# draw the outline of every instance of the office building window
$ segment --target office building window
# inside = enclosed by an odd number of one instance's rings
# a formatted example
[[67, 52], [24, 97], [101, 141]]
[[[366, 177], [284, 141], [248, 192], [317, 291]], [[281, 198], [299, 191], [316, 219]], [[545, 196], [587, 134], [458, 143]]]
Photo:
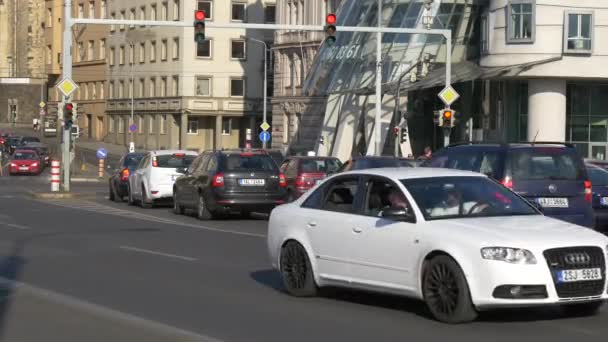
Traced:
[[128, 96], [130, 98], [134, 97], [134, 91], [133, 86], [134, 88], [133, 80], [131, 79], [129, 79], [129, 83]]
[[160, 114], [159, 120], [160, 118], [159, 127], [160, 134], [166, 134], [166, 133], [167, 115], [163, 115], [165, 114], [161, 115]]
[[51, 64], [52, 62], [52, 47], [51, 45], [47, 45], [46, 58], [46, 62], [47, 64]]
[[78, 15], [77, 13], [78, 17], [79, 18], [84, 18], [84, 4], [79, 4], [78, 7]]
[[507, 43], [533, 43], [535, 38], [535, 0], [509, 0], [507, 11]]
[[[111, 26], [110, 24], [110, 32], [114, 32], [116, 27], [114, 27], [116, 26], [112, 24]], [[116, 16], [114, 12], [112, 12], [110, 16], [111, 19], [116, 19]]]
[[109, 133], [114, 133], [115, 129], [115, 118], [113, 117], [109, 117], [109, 125], [108, 129]]
[[89, 18], [95, 18], [95, 5], [93, 1], [94, 0], [90, 0], [88, 10], [88, 14]]
[[223, 118], [222, 121], [222, 135], [231, 135], [232, 133], [232, 118]]
[[47, 8], [47, 14], [45, 26], [51, 28], [53, 25], [53, 9], [51, 8]]
[[276, 5], [272, 4], [269, 4], [265, 6], [264, 10], [265, 22], [268, 23], [275, 23], [276, 21]]
[[155, 131], [154, 127], [155, 121], [155, 117], [154, 115], [150, 115], [148, 121], [149, 125], [148, 126], [148, 132], [149, 134], [153, 134]]
[[173, 18], [171, 18], [175, 21], [179, 21], [180, 16], [179, 15], [180, 10], [179, 5], [179, 1], [181, 0], [173, 0], [173, 7], [172, 5], [173, 11]]
[[160, 97], [166, 97], [167, 93], [167, 78], [165, 77], [161, 77], [160, 90]]
[[489, 51], [489, 36], [490, 30], [489, 23], [489, 19], [488, 13], [484, 13], [480, 18], [480, 24], [481, 32], [480, 37], [481, 53], [486, 55]]
[[109, 63], [110, 66], [114, 66], [115, 64], [115, 49], [116, 48], [112, 47], [110, 48]]
[[162, 40], [161, 43], [161, 61], [166, 61], [167, 59], [167, 49], [168, 41], [166, 40]]
[[105, 19], [107, 14], [107, 5], [106, 0], [102, 0], [100, 6], [101, 13], [100, 14], [100, 18]]
[[120, 46], [119, 51], [119, 65], [124, 65], [125, 61], [125, 46]]
[[155, 62], [156, 60], [156, 41], [152, 41], [150, 45], [150, 62]]
[[149, 97], [155, 97], [156, 95], [156, 80], [155, 78], [151, 78], [150, 80], [149, 87]]
[[163, 2], [161, 6], [161, 16], [160, 20], [168, 20], [168, 4], [167, 2]]
[[105, 97], [105, 82], [100, 82], [99, 94], [99, 98], [102, 99], [106, 98]]
[[231, 6], [231, 17], [232, 21], [239, 21], [243, 22], [246, 21], [246, 5], [245, 3], [233, 2]]
[[88, 90], [88, 85], [85, 83], [79, 85], [82, 92], [82, 99], [84, 100], [88, 100], [88, 95], [89, 97]]
[[108, 97], [109, 99], [113, 99], [115, 97], [114, 88], [114, 83], [115, 82], [111, 81], [109, 83], [108, 93]]
[[188, 129], [187, 133], [190, 134], [198, 134], [198, 119], [188, 119]]
[[231, 79], [230, 82], [230, 96], [237, 97], [243, 97], [244, 95], [244, 80], [242, 79]]
[[179, 58], [179, 38], [175, 38], [173, 39], [172, 52], [172, 59], [174, 60], [178, 60]]
[[199, 96], [210, 96], [211, 94], [211, 79], [207, 77], [197, 77], [196, 80], [196, 95]]
[[[146, 8], [145, 6], [141, 6], [139, 12], [139, 20], [146, 20]], [[142, 25], [140, 26], [144, 26], [146, 25]]]
[[137, 127], [139, 135], [140, 134], [142, 134], [144, 129], [144, 117], [141, 115], [139, 115], [138, 118], [138, 122]]
[[119, 80], [118, 91], [118, 98], [124, 98], [125, 93], [124, 92], [124, 82], [122, 79], [120, 82]]
[[141, 42], [139, 45], [139, 63], [145, 63], [145, 42]]
[[124, 118], [121, 116], [119, 116], [118, 119], [118, 133], [124, 133]]
[[[126, 18], [126, 12], [127, 11], [124, 10], [120, 11], [120, 18], [121, 20], [125, 20]], [[122, 23], [119, 27], [119, 28], [121, 31], [125, 29], [125, 25], [123, 24]]]
[[89, 61], [94, 60], [94, 55], [95, 57], [94, 50], [94, 42], [93, 40], [89, 40], [87, 46], [87, 58]]
[[135, 56], [135, 47], [134, 45], [130, 45], [129, 50], [130, 54], [129, 55], [129, 63], [130, 65], [134, 64]]
[[90, 91], [89, 91], [91, 98], [91, 99], [96, 100], [97, 98], [97, 86], [95, 82], [93, 82], [88, 86], [90, 87]]
[[104, 60], [106, 57], [106, 41], [105, 39], [101, 39], [99, 45], [99, 58], [100, 60]]
[[197, 43], [197, 57], [207, 58], [211, 58], [211, 39], [208, 39], [203, 42], [199, 43]]
[[175, 75], [172, 78], [172, 96], [179, 96], [179, 76]]
[[154, 21], [157, 20], [157, 8], [156, 4], [152, 4], [154, 5], [151, 5], [150, 16], [150, 20]]
[[569, 53], [575, 53], [590, 54], [593, 50], [593, 37], [594, 23], [593, 12], [587, 11], [566, 11], [564, 38], [564, 52]]
[[85, 52], [83, 44], [83, 42], [78, 42], [76, 48], [77, 62], [81, 62], [84, 58]]
[[144, 78], [140, 78], [139, 80], [138, 89], [138, 96], [139, 98], [143, 98], [145, 95], [145, 80]]
[[[135, 8], [131, 8], [129, 14], [129, 19], [131, 20], [135, 20], [136, 18], [136, 10]], [[132, 24], [128, 26], [132, 29], [135, 28], [135, 25]]]
[[213, 2], [208, 0], [198, 0], [197, 5], [197, 9], [200, 10], [204, 11], [206, 15], [206, 20], [212, 20], [213, 18], [213, 12], [212, 10], [213, 6]]
[[245, 59], [246, 57], [246, 53], [245, 48], [246, 50], [246, 45], [244, 40], [232, 40], [231, 43], [231, 57], [234, 59]]

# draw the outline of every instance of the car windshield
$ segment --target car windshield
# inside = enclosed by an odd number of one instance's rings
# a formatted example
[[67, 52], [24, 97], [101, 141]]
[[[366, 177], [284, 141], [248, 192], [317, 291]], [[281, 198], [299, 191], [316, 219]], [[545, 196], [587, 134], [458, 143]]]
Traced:
[[339, 169], [341, 165], [338, 159], [301, 159], [301, 173], [331, 173], [335, 172]]
[[178, 154], [166, 155], [162, 155], [156, 156], [157, 167], [162, 168], [185, 168], [189, 167], [192, 162], [196, 157], [192, 155]]
[[33, 160], [38, 159], [38, 156], [33, 152], [17, 152], [13, 155], [13, 159], [16, 160]]
[[134, 167], [138, 165], [141, 160], [142, 160], [144, 155], [142, 154], [129, 154], [124, 157], [123, 164], [124, 167]]
[[23, 143], [37, 142], [41, 142], [40, 141], [38, 138], [34, 137], [24, 137], [22, 140]]
[[608, 171], [605, 170], [599, 167], [591, 165], [588, 165], [587, 168], [588, 175], [593, 186], [608, 186]]
[[407, 179], [401, 181], [406, 187], [414, 199], [426, 220], [432, 220], [469, 217], [483, 217], [525, 215], [535, 215], [539, 212], [523, 199], [501, 185], [488, 178], [482, 177], [461, 177], [435, 177], [429, 178]]
[[276, 171], [278, 168], [276, 164], [271, 157], [265, 154], [231, 154], [226, 157], [225, 162], [225, 169], [228, 171], [241, 171], [245, 170], [268, 171]]
[[508, 162], [508, 167], [513, 180], [541, 180], [545, 179], [556, 180], [580, 180], [584, 178], [584, 170], [580, 158], [573, 149], [558, 147], [548, 147], [544, 148], [539, 148], [514, 150], [509, 153]]

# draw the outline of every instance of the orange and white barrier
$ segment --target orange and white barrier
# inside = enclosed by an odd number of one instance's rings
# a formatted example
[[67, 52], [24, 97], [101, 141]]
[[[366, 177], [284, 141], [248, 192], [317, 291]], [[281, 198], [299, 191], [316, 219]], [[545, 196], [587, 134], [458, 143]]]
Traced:
[[98, 176], [99, 178], [103, 178], [104, 176], [104, 159], [99, 159], [99, 163]]
[[60, 187], [60, 162], [57, 160], [52, 160], [51, 165], [51, 191], [54, 192], [58, 192]]

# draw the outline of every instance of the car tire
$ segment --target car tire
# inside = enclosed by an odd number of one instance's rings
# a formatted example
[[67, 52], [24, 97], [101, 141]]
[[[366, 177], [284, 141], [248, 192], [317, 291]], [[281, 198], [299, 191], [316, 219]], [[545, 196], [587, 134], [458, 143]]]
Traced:
[[246, 219], [250, 219], [252, 214], [253, 213], [249, 210], [247, 210], [243, 209], [242, 211], [241, 209], [241, 218]]
[[149, 209], [153, 207], [153, 200], [150, 200], [150, 202], [147, 201], [147, 196], [145, 187], [142, 183], [142, 197], [140, 202], [140, 206], [145, 209]]
[[112, 184], [112, 182], [110, 179], [109, 184], [109, 200], [111, 201], [115, 201], [115, 195], [114, 188]]
[[112, 181], [110, 188], [111, 193], [110, 195], [110, 199], [115, 202], [122, 202], [123, 200], [122, 196], [120, 196], [113, 182]]
[[179, 215], [183, 215], [185, 211], [183, 205], [182, 207], [179, 203], [178, 196], [176, 192], [174, 192], [173, 195], [173, 210], [174, 214]]
[[280, 263], [280, 270], [283, 283], [285, 288], [290, 295], [298, 297], [311, 297], [316, 296], [318, 292], [318, 288], [315, 282], [313, 270], [310, 261], [306, 252], [302, 245], [294, 241], [289, 241], [281, 248]]
[[213, 219], [213, 215], [211, 211], [210, 212], [206, 204], [206, 201], [203, 194], [199, 194], [199, 198], [196, 209], [197, 217], [200, 220], [208, 220]]
[[455, 260], [448, 256], [444, 255], [440, 255], [431, 259], [426, 266], [423, 273], [422, 290], [424, 299], [427, 306], [433, 317], [439, 321], [446, 323], [454, 324], [470, 322], [477, 318], [477, 312], [473, 306], [467, 281], [465, 275]]
[[602, 301], [595, 301], [591, 302], [575, 304], [565, 305], [561, 307], [563, 313], [567, 316], [581, 317], [588, 316], [592, 316], [598, 313], [605, 303]]

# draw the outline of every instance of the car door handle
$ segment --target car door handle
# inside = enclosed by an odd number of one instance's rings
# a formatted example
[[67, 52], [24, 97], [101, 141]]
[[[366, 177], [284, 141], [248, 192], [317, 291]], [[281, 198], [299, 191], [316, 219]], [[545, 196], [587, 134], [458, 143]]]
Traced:
[[352, 230], [353, 232], [358, 234], [362, 232], [363, 230], [361, 228], [357, 227], [353, 227]]
[[308, 227], [311, 228], [313, 228], [317, 226], [317, 223], [313, 221], [312, 221], [308, 223]]

